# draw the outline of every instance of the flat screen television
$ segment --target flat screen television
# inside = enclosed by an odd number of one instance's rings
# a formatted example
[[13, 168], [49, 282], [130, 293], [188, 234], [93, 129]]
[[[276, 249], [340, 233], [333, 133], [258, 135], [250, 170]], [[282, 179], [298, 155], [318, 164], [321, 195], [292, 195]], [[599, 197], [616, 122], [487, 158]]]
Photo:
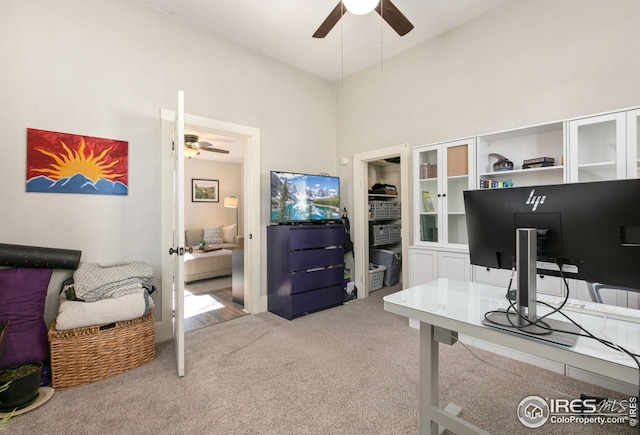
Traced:
[[324, 175], [317, 175], [278, 171], [271, 171], [270, 177], [271, 197], [271, 223], [276, 224], [309, 223], [322, 223], [340, 220], [340, 181], [339, 177]]

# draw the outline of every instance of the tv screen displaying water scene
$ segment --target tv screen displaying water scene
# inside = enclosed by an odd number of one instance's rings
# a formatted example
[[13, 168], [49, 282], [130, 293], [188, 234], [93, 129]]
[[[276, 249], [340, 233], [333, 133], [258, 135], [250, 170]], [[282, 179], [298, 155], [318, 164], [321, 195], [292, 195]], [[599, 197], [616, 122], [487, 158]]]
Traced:
[[288, 172], [271, 171], [271, 223], [319, 222], [334, 221], [340, 219], [340, 178], [335, 176], [304, 174]]

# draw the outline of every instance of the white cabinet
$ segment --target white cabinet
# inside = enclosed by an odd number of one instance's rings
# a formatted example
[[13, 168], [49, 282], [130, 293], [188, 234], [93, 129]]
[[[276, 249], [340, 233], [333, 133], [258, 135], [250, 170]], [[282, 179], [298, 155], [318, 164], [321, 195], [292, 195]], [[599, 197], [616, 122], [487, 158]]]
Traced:
[[[503, 269], [495, 269], [482, 266], [473, 266], [473, 280], [476, 282], [508, 288], [511, 280], [511, 271]], [[536, 288], [538, 293], [548, 294], [558, 296], [564, 296], [564, 285], [561, 278], [552, 276], [538, 275], [536, 282]], [[512, 288], [515, 288], [517, 281], [517, 274], [515, 271], [513, 274]], [[573, 298], [573, 292], [570, 290]]]
[[[638, 305], [638, 293], [606, 288], [602, 288], [599, 293], [604, 304], [640, 309]], [[568, 280], [570, 281], [570, 297], [572, 298], [589, 301], [593, 301], [586, 283], [585, 281]]]
[[475, 168], [475, 139], [470, 138], [439, 144], [422, 146], [414, 148], [414, 231], [413, 240], [415, 246], [446, 246], [465, 249], [468, 243], [462, 191], [473, 188]]
[[[535, 126], [478, 136], [477, 141], [478, 188], [518, 187], [536, 185], [559, 184], [565, 182], [565, 169], [564, 162], [565, 148], [564, 143], [565, 131], [563, 122], [554, 123]], [[512, 169], [494, 170], [494, 166], [499, 160], [499, 156], [504, 157], [513, 164]]]
[[409, 248], [409, 287], [425, 283], [442, 277], [466, 281], [472, 281], [471, 267], [468, 253], [461, 251], [457, 252], [451, 251], [430, 249], [415, 247]]
[[638, 138], [638, 128], [640, 116], [640, 110], [614, 113], [569, 121], [569, 151], [568, 156], [570, 164], [569, 169], [569, 182], [583, 182], [600, 181], [629, 178], [635, 178], [639, 176], [638, 152], [640, 145]]
[[[463, 190], [481, 188], [518, 187], [609, 180], [640, 177], [640, 108], [600, 115], [561, 121], [482, 135], [472, 138], [415, 147], [413, 151], [413, 202], [412, 206], [413, 244], [409, 250], [409, 285], [415, 285], [443, 277], [448, 277], [508, 287], [511, 271], [490, 269], [470, 265], [463, 196]], [[604, 303], [640, 308], [640, 294], [607, 289], [603, 294]], [[540, 293], [564, 296], [565, 285], [561, 278], [538, 275], [537, 288]], [[583, 281], [568, 280], [569, 293], [572, 298], [590, 300], [586, 285]], [[511, 161], [511, 165], [493, 166], [501, 158]]]
[[409, 276], [409, 287], [429, 282], [435, 280], [438, 276], [438, 262], [437, 251], [411, 247], [408, 250], [409, 260], [408, 258]]
[[471, 268], [469, 254], [465, 252], [440, 251], [438, 254], [438, 277], [448, 278], [465, 281], [471, 281]]

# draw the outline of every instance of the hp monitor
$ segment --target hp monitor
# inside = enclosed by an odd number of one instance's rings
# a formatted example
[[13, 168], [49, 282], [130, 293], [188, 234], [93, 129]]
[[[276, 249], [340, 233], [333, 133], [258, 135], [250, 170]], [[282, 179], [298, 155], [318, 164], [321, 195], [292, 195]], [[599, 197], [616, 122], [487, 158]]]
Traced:
[[[466, 191], [464, 195], [471, 264], [494, 268], [518, 270], [517, 296], [518, 312], [523, 313], [527, 307], [529, 320], [535, 319], [535, 274], [557, 276], [636, 289], [640, 289], [640, 178], [586, 183], [572, 183], [529, 187]], [[507, 324], [513, 323], [507, 318]]]

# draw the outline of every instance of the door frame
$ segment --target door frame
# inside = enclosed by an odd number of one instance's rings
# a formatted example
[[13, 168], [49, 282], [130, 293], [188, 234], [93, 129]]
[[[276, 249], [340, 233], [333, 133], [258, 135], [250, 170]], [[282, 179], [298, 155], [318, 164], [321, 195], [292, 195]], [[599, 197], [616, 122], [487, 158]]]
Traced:
[[[366, 298], [369, 294], [368, 264], [369, 260], [368, 188], [368, 164], [373, 161], [393, 157], [400, 157], [401, 183], [400, 189], [401, 215], [402, 226], [401, 231], [402, 257], [408, 259], [408, 247], [410, 243], [411, 213], [410, 200], [412, 187], [410, 181], [411, 161], [411, 150], [408, 144], [402, 144], [381, 149], [361, 153], [353, 155], [354, 195], [354, 214], [352, 227], [355, 227], [353, 232], [354, 238], [354, 276], [356, 287], [363, 290], [358, 292], [358, 298]], [[402, 269], [402, 280], [403, 286], [408, 284], [408, 269], [405, 263]]]
[[[245, 143], [243, 166], [243, 195], [244, 261], [244, 307], [251, 315], [261, 311], [260, 280], [260, 257], [262, 237], [260, 223], [260, 193], [261, 131], [257, 128], [185, 113], [185, 124], [194, 127], [200, 127], [238, 135], [246, 138]], [[161, 296], [162, 306], [160, 323], [156, 322], [156, 342], [172, 339], [172, 274], [171, 257], [167, 253], [172, 244], [172, 223], [171, 204], [173, 196], [171, 141], [172, 124], [176, 112], [169, 109], [161, 109], [160, 114], [162, 127], [161, 154], [161, 219], [162, 273]]]

